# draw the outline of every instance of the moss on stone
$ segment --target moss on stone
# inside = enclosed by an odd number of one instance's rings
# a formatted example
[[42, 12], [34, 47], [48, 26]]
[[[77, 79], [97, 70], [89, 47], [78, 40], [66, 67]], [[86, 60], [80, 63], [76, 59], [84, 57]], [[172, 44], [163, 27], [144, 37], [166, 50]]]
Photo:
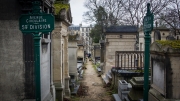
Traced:
[[70, 7], [70, 5], [68, 4], [63, 4], [62, 2], [58, 1], [57, 0], [54, 4], [55, 10], [55, 15], [58, 15], [61, 10], [64, 9], [68, 10]]
[[158, 40], [156, 41], [159, 45], [160, 44], [163, 46], [167, 46], [165, 45], [172, 47], [174, 49], [180, 49], [180, 40], [172, 40], [174, 41], [166, 40]]
[[78, 34], [74, 35], [69, 35], [69, 40], [72, 41], [76, 41], [78, 36]]

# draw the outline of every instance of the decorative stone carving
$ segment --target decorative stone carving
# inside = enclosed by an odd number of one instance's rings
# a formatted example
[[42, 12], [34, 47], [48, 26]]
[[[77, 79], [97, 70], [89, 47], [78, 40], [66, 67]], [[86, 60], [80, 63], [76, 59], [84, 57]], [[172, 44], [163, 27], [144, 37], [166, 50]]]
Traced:
[[52, 32], [52, 38], [62, 39], [61, 38], [61, 33], [59, 32]]
[[66, 17], [66, 9], [62, 9], [60, 13], [60, 18], [62, 19], [66, 19], [67, 15]]

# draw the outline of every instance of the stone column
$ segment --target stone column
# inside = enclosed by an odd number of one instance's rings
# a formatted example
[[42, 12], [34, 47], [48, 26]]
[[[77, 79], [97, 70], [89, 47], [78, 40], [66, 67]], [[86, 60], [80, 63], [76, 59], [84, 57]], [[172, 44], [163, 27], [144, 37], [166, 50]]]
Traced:
[[56, 99], [59, 101], [63, 101], [63, 87], [64, 89], [62, 82], [62, 62], [61, 49], [62, 51], [61, 44], [61, 36], [62, 36], [60, 32], [61, 32], [60, 22], [56, 22], [55, 25], [55, 29], [52, 33], [52, 57], [53, 73], [53, 79], [56, 91]]
[[101, 59], [100, 60], [102, 64], [104, 61], [104, 40], [102, 40], [100, 41], [101, 53], [100, 57]]
[[96, 50], [97, 46], [96, 45], [92, 46], [94, 47], [93, 51], [94, 49], [93, 56], [96, 64], [96, 52], [97, 48]]
[[[49, 82], [51, 82], [50, 86], [50, 90], [53, 97], [53, 100], [51, 101], [56, 101], [56, 95], [55, 86], [53, 81], [54, 79], [53, 80], [54, 75], [53, 77], [54, 73], [53, 69], [54, 71], [53, 66], [53, 44], [51, 42], [50, 46], [51, 44], [50, 48], [51, 48], [50, 58], [51, 56], [51, 81]], [[52, 40], [52, 35], [50, 33], [51, 38]]]
[[104, 40], [100, 40], [100, 62], [101, 64], [99, 65], [103, 66], [101, 68], [103, 71], [104, 74], [106, 71], [106, 69], [104, 65], [104, 54], [105, 56], [104, 51]]
[[69, 62], [68, 56], [69, 58], [68, 51], [68, 36], [64, 36], [64, 63], [65, 77], [65, 96], [66, 98], [70, 98], [71, 93], [70, 95], [69, 82], [70, 78], [69, 73], [69, 64], [68, 60]]
[[[56, 93], [55, 86], [53, 80], [54, 71], [53, 70], [53, 47], [51, 42], [50, 47], [50, 51], [51, 49], [50, 53], [50, 57], [51, 61], [50, 66], [51, 64], [50, 68], [51, 66], [50, 70], [51, 74], [50, 77], [51, 75], [50, 87], [50, 91], [53, 97], [52, 101], [56, 101]], [[52, 39], [52, 34], [50, 34], [50, 38]]]

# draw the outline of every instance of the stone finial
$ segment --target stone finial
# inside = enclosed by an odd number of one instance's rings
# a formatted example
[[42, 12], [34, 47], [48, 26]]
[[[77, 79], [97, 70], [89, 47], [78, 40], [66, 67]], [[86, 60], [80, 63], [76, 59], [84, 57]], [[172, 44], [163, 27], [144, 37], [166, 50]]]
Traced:
[[157, 20], [155, 23], [156, 25], [156, 30], [158, 25], [158, 24]]

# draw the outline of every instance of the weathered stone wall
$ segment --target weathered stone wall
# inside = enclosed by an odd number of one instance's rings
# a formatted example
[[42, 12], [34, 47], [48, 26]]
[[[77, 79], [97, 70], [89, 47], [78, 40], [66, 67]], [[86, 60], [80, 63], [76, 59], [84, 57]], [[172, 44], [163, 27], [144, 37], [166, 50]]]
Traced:
[[[180, 56], [180, 52], [179, 54], [172, 57], [170, 57], [170, 60], [171, 64], [170, 62], [172, 70], [171, 73], [173, 74], [168, 76], [173, 76], [171, 77], [172, 81], [172, 87], [173, 85], [172, 89], [172, 93], [169, 93], [169, 97], [171, 95], [173, 99], [180, 99], [180, 91], [179, 93], [180, 85], [179, 87], [180, 83], [180, 75], [179, 77], [180, 69], [180, 62], [179, 64]], [[167, 70], [166, 72], [168, 72]], [[167, 85], [169, 85], [168, 83]]]
[[0, 34], [0, 100], [3, 101], [21, 101], [24, 97], [24, 73], [23, 54], [23, 41], [22, 34], [19, 29], [19, 22], [18, 22], [20, 15], [20, 11], [22, 11], [18, 8], [20, 7], [17, 0], [1, 0], [0, 3], [1, 4], [0, 9]]
[[106, 38], [108, 41], [106, 44], [106, 49], [105, 64], [106, 64], [105, 71], [106, 72], [112, 68], [114, 65], [115, 67], [115, 52], [118, 51], [134, 51], [134, 45], [136, 41], [135, 36], [136, 35], [122, 35], [122, 38], [120, 38], [120, 35], [107, 35]]

